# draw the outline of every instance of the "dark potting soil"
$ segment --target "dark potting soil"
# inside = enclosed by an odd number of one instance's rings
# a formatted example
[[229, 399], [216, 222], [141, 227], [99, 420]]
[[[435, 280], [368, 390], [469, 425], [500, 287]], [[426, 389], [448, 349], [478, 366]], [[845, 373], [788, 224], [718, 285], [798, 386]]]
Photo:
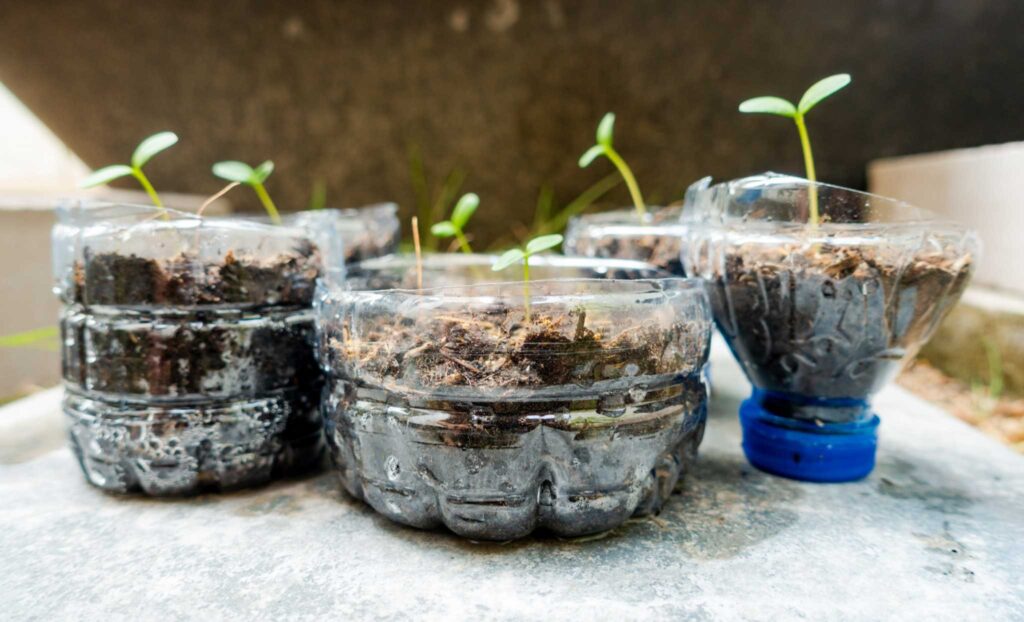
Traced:
[[718, 274], [711, 284], [711, 298], [719, 328], [756, 386], [773, 391], [809, 396], [866, 398], [891, 377], [908, 354], [913, 355], [965, 289], [972, 269], [972, 258], [953, 251], [921, 253], [909, 260], [898, 253], [883, 255], [873, 250], [825, 245], [814, 247], [800, 246], [768, 248], [761, 245], [738, 246], [725, 255], [725, 274]]
[[115, 253], [93, 254], [87, 247], [82, 265], [76, 265], [74, 301], [88, 305], [146, 305], [179, 306], [235, 304], [310, 306], [320, 263], [319, 250], [311, 243], [307, 243], [269, 260], [259, 260], [236, 255], [229, 250], [219, 263], [202, 262], [194, 256], [182, 254], [165, 261]]
[[64, 381], [85, 391], [102, 393], [117, 399], [133, 396], [180, 398], [185, 396], [226, 398], [262, 395], [279, 389], [296, 388], [316, 393], [320, 374], [315, 358], [315, 328], [312, 310], [284, 306], [256, 311], [212, 309], [165, 313], [127, 310], [87, 312], [80, 304], [65, 308], [62, 319]]

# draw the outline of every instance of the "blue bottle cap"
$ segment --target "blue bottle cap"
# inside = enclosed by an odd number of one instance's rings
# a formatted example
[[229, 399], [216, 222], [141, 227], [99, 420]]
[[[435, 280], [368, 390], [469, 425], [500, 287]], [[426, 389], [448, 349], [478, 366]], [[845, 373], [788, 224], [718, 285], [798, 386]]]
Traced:
[[847, 423], [831, 423], [782, 417], [767, 412], [756, 394], [743, 402], [740, 408], [740, 419], [743, 432], [743, 448], [749, 462], [759, 470], [796, 480], [818, 482], [843, 482], [860, 480], [874, 469], [879, 418], [872, 414], [861, 420]]

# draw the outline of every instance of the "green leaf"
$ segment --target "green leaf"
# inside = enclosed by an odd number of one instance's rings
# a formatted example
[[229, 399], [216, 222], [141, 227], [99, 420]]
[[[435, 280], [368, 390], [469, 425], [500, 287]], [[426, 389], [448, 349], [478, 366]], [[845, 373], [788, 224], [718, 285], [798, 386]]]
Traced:
[[595, 145], [586, 151], [579, 159], [579, 166], [582, 168], [586, 168], [598, 157], [604, 154], [605, 148], [603, 145]]
[[523, 260], [525, 256], [524, 252], [520, 249], [516, 248], [517, 249], [511, 249], [502, 254], [492, 266], [492, 271], [500, 271], [510, 266]]
[[479, 206], [479, 197], [474, 193], [467, 193], [460, 198], [452, 212], [451, 221], [457, 228], [462, 229]]
[[133, 169], [127, 165], [119, 164], [115, 164], [96, 170], [79, 183], [80, 188], [89, 188], [109, 183], [110, 181], [133, 174]]
[[801, 114], [806, 113], [822, 100], [830, 96], [839, 90], [851, 83], [851, 77], [849, 74], [837, 74], [825, 78], [817, 82], [808, 88], [800, 100], [798, 105], [798, 109]]
[[155, 134], [144, 139], [137, 147], [133, 153], [131, 159], [131, 165], [136, 168], [142, 168], [152, 157], [177, 143], [179, 139], [175, 133], [168, 131], [163, 131]]
[[212, 170], [214, 175], [224, 180], [246, 184], [251, 184], [254, 178], [255, 172], [248, 164], [237, 161], [224, 161], [213, 164]]
[[538, 237], [531, 240], [526, 244], [526, 253], [530, 255], [552, 248], [561, 244], [563, 240], [563, 236], [559, 234], [551, 234]]
[[274, 170], [274, 163], [268, 160], [262, 163], [254, 170], [253, 175], [255, 179], [259, 181], [259, 183], [264, 183], [266, 180]]
[[609, 147], [612, 145], [612, 140], [615, 118], [615, 114], [609, 111], [602, 119], [599, 124], [596, 131], [596, 140], [597, 144]]
[[444, 238], [456, 236], [456, 228], [451, 221], [443, 221], [433, 225], [431, 228], [431, 232], [434, 236]]
[[797, 110], [792, 103], [782, 98], [771, 96], [763, 96], [746, 100], [739, 105], [739, 111], [745, 113], [757, 113], [774, 114], [791, 118], [795, 116]]

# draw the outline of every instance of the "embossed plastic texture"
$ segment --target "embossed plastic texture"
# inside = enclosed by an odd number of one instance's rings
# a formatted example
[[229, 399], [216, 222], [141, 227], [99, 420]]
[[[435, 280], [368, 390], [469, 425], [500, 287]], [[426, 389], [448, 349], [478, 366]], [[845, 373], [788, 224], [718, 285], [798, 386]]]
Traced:
[[980, 247], [973, 231], [896, 200], [820, 183], [815, 185], [822, 222], [814, 226], [808, 222], [811, 185], [807, 180], [770, 173], [723, 183], [697, 193], [687, 205], [688, 239], [684, 260], [688, 272], [707, 279], [716, 324], [756, 390], [744, 408], [745, 451], [753, 464], [773, 473], [817, 481], [843, 481], [864, 477], [873, 468], [877, 422], [868, 401], [924, 344], [967, 285]]
[[242, 219], [206, 219], [169, 210], [166, 219], [153, 207], [78, 203], [61, 208], [52, 238], [57, 292], [64, 304], [61, 321], [64, 404], [71, 444], [89, 481], [104, 490], [165, 496], [249, 486], [316, 465], [324, 451], [317, 403], [322, 380], [315, 358], [315, 331], [312, 300], [323, 261], [342, 261], [341, 249], [327, 214], [319, 227], [272, 226]]
[[[332, 283], [318, 298], [321, 363], [329, 379], [322, 405], [328, 445], [345, 490], [396, 522], [423, 528], [446, 526], [462, 536], [479, 539], [513, 539], [539, 529], [570, 537], [614, 528], [632, 516], [658, 512], [694, 459], [705, 426], [707, 390], [701, 373], [707, 359], [711, 319], [703, 284], [686, 279], [656, 278], [661, 273], [642, 263], [539, 257], [531, 262], [531, 273], [564, 280], [532, 280], [527, 291], [521, 281], [483, 283], [484, 279], [515, 278], [514, 268], [496, 275], [489, 270], [493, 257], [427, 257], [422, 288], [361, 290], [352, 286], [416, 283], [415, 267], [397, 258], [354, 267], [348, 287]], [[602, 279], [630, 273], [639, 280]]]

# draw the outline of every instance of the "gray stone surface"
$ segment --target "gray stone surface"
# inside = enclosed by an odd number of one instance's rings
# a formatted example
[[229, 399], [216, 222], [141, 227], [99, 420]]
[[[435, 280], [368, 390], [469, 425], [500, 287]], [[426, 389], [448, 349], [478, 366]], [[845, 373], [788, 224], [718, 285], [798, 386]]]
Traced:
[[243, 493], [172, 502], [110, 497], [86, 485], [66, 448], [27, 458], [0, 466], [0, 609], [2, 618], [159, 619], [405, 618], [486, 619], [854, 619], [1007, 620], [1024, 618], [1024, 539], [1024, 458], [893, 386], [876, 400], [882, 419], [882, 446], [876, 471], [865, 482], [837, 485], [802, 484], [762, 474], [744, 463], [735, 409], [748, 390], [735, 365], [719, 347], [714, 354], [715, 391], [713, 412], [696, 472], [658, 518], [634, 521], [600, 538], [571, 541], [536, 539], [502, 545], [471, 543], [444, 533], [418, 531], [391, 524], [341, 493], [331, 474]]

